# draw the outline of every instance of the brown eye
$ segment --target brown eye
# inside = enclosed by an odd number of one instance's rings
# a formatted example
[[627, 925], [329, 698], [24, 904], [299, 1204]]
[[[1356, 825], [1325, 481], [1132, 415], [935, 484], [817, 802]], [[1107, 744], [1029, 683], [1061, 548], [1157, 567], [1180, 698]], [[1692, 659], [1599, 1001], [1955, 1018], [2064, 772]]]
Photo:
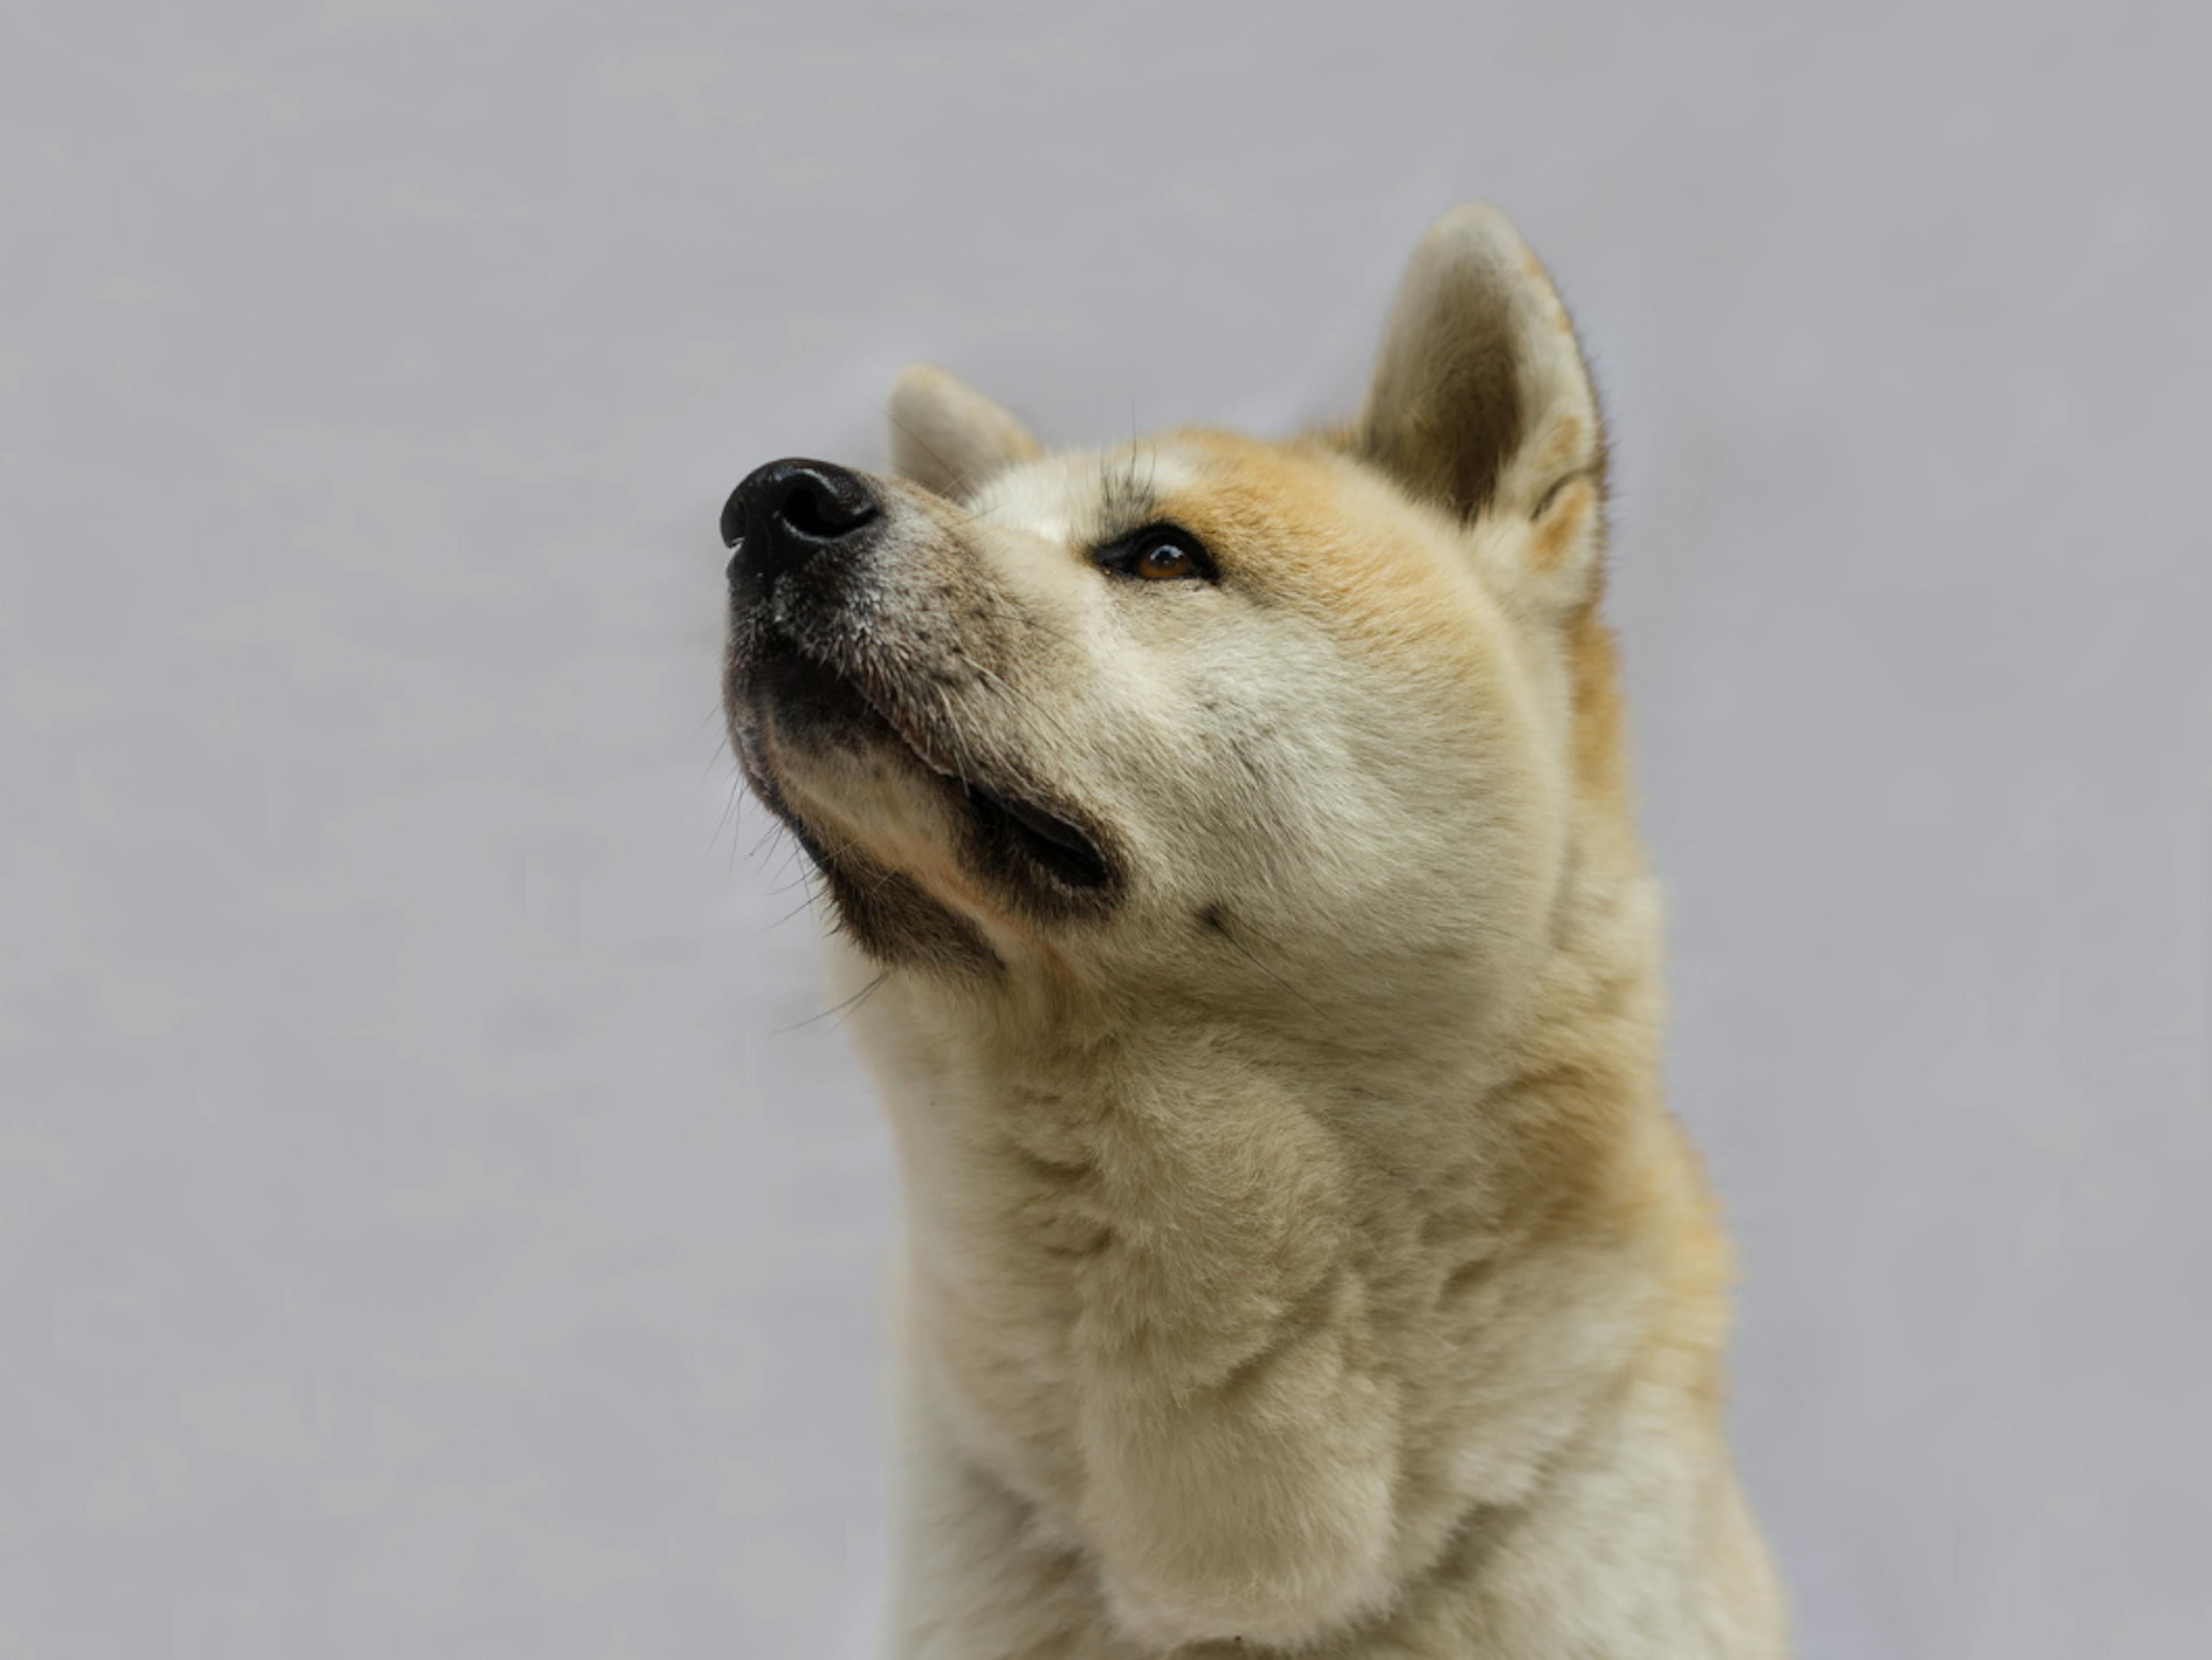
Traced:
[[1188, 550], [1171, 542], [1161, 541], [1140, 550], [1132, 566], [1133, 575], [1148, 580], [1168, 580], [1193, 576], [1198, 574], [1194, 560]]
[[1190, 581], [1211, 582], [1216, 580], [1215, 568], [1203, 547], [1188, 532], [1175, 526], [1153, 526], [1098, 550], [1095, 556], [1098, 567], [1110, 574], [1150, 582]]

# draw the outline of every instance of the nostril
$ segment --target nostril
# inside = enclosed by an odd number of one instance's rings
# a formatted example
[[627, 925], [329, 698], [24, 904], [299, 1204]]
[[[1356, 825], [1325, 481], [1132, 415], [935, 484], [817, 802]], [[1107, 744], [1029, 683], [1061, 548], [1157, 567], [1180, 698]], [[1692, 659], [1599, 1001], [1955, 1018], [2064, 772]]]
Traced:
[[759, 597], [784, 574], [832, 550], [848, 555], [859, 550], [884, 513], [866, 479], [848, 470], [822, 462], [791, 457], [758, 468], [741, 483], [724, 507], [720, 526], [726, 546], [734, 551], [726, 573], [733, 589]]
[[789, 492], [775, 509], [775, 517], [789, 530], [807, 540], [836, 541], [877, 517], [875, 507], [866, 501], [846, 503], [806, 483], [801, 483]]

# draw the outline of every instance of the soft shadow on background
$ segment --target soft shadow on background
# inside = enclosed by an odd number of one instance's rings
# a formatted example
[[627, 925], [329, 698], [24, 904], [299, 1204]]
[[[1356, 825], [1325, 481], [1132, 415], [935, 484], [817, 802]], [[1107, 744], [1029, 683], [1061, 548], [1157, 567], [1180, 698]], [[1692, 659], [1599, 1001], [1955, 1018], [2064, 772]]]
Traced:
[[2207, 31], [2201, 9], [1857, 6], [1818, 24], [1755, 6], [1211, 9], [1125, 3], [929, 19], [902, 9], [210, 4], [34, 9], [0, 28], [0, 675], [7, 886], [0, 937], [0, 1657], [861, 1657], [883, 1548], [873, 1301], [893, 1200], [872, 1102], [816, 989], [799, 867], [734, 786], [714, 717], [724, 493], [752, 465], [791, 452], [876, 464], [884, 382], [909, 357], [944, 360], [1071, 442], [1194, 417], [1283, 429], [1352, 404], [1398, 266], [1429, 216], [1474, 195], [1512, 211], [1577, 308], [1611, 404], [1619, 478], [1615, 568], [1650, 829], [1674, 906], [1673, 1098], [1705, 1146], [1743, 1245], [1735, 1422], [1747, 1480], [1784, 1560], [1806, 1657], [2174, 1657], [2200, 1651], [2211, 1612], [2203, 1183], [2212, 1150], [2212, 554], [2205, 528]]

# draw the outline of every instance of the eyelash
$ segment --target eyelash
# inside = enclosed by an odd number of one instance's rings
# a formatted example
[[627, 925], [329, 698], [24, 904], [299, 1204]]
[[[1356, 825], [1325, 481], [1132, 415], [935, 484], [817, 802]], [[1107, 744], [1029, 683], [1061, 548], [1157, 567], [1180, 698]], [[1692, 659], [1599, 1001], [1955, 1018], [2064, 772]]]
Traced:
[[[1218, 583], [1218, 572], [1209, 554], [1195, 537], [1176, 526], [1163, 524], [1146, 526], [1097, 550], [1093, 562], [1106, 573], [1137, 581], [1198, 581]], [[1139, 562], [1155, 550], [1164, 546], [1172, 548], [1188, 562], [1188, 570], [1150, 575], [1139, 569]]]

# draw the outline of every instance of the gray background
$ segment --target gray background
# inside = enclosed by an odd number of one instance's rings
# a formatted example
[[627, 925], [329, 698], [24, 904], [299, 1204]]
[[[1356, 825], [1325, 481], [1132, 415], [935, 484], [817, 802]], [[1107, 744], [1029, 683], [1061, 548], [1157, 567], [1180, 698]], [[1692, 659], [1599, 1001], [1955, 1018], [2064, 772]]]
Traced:
[[2207, 1645], [2208, 988], [2212, 988], [2212, 569], [2204, 529], [2206, 28], [2185, 9], [1844, 7], [1824, 22], [1759, 7], [1331, 8], [1311, 15], [1129, 4], [971, 15], [522, 4], [210, 4], [14, 10], [0, 30], [0, 669], [7, 894], [0, 926], [0, 1657], [864, 1656], [883, 1548], [872, 1296], [890, 1199], [883, 1135], [817, 992], [798, 868], [733, 789], [714, 715], [724, 492], [752, 464], [793, 451], [873, 462], [885, 379], [909, 356], [950, 362], [1069, 441], [1192, 417], [1283, 428], [1351, 403], [1400, 261], [1432, 213], [1475, 194], [1514, 211], [1578, 310], [1611, 402], [1619, 458], [1618, 581], [1650, 833], [1674, 903], [1674, 1098], [1706, 1146], [1744, 1249], [1735, 1426], [1747, 1476], [1788, 1571], [1806, 1656], [2182, 1657]]

